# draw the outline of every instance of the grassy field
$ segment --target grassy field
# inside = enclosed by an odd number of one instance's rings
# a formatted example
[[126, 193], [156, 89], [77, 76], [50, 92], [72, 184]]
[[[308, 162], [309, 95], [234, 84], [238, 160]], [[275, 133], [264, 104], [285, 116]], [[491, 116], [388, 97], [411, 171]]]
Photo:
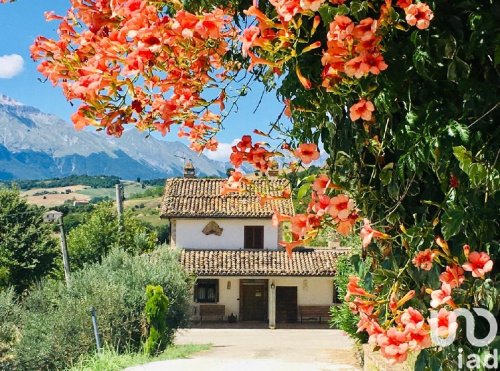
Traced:
[[79, 363], [70, 369], [68, 371], [118, 371], [128, 367], [145, 364], [151, 362], [166, 360], [186, 358], [194, 353], [210, 349], [211, 345], [205, 344], [198, 345], [192, 344], [185, 345], [174, 345], [170, 347], [163, 353], [156, 357], [149, 357], [140, 353], [117, 354], [114, 350], [108, 349], [99, 354], [94, 355], [90, 357], [85, 358]]
[[[81, 189], [78, 193], [88, 196], [92, 198], [97, 197], [108, 197], [114, 200], [116, 196], [115, 188], [87, 188]], [[124, 186], [124, 195], [126, 199], [130, 198], [132, 195], [144, 192], [146, 190], [153, 187], [147, 186], [143, 189], [140, 184], [135, 182], [123, 182]]]
[[[38, 188], [23, 192], [22, 193], [26, 198], [29, 203], [50, 208], [62, 205], [68, 201], [90, 201], [95, 197], [103, 198], [107, 197], [114, 202], [116, 195], [115, 188], [92, 188], [88, 186], [80, 185], [71, 186], [56, 188]], [[135, 182], [127, 181], [122, 183], [124, 184], [124, 193], [125, 197], [124, 206], [125, 210], [131, 210], [138, 219], [156, 226], [164, 225], [166, 221], [160, 219], [159, 215], [161, 207], [162, 197], [156, 197], [130, 198], [141, 194], [148, 190], [154, 190], [158, 187], [148, 186], [142, 188], [141, 184]]]
[[151, 224], [154, 226], [158, 226], [166, 223], [166, 221], [161, 219], [159, 215], [160, 211], [162, 198], [160, 197], [153, 198], [144, 198], [128, 200], [125, 200], [124, 204], [125, 210], [132, 210], [134, 216], [143, 221]]
[[[87, 186], [79, 185], [71, 186], [55, 188], [42, 188], [32, 189], [21, 193], [21, 195], [26, 197], [28, 203], [49, 208], [61, 205], [68, 201], [90, 201], [90, 197], [82, 193], [86, 190]], [[65, 192], [70, 191], [69, 194]], [[46, 192], [46, 194], [41, 194]]]
[[[55, 188], [37, 188], [22, 192], [22, 195], [26, 197], [29, 203], [49, 208], [62, 205], [68, 201], [92, 201], [90, 200], [97, 197], [102, 198], [107, 197], [112, 200], [115, 200], [116, 194], [115, 188], [93, 188], [83, 185], [73, 185], [75, 186], [70, 186]], [[122, 183], [124, 184], [124, 194], [126, 199], [129, 199], [133, 195], [142, 193], [145, 191], [155, 187], [147, 186], [143, 189], [140, 183], [127, 181]]]

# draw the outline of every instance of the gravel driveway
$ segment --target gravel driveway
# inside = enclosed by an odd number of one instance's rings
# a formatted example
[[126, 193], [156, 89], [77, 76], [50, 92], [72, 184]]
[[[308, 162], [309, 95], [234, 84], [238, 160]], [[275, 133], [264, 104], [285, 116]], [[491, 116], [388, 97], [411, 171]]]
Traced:
[[212, 349], [195, 354], [189, 359], [184, 359], [155, 362], [126, 369], [130, 371], [158, 371], [162, 370], [175, 371], [201, 370], [206, 371], [300, 371], [329, 370], [361, 370], [357, 363], [352, 341], [342, 331], [327, 329], [278, 329], [274, 330], [264, 329], [187, 329], [179, 331], [176, 337], [176, 344], [201, 344], [212, 343]]

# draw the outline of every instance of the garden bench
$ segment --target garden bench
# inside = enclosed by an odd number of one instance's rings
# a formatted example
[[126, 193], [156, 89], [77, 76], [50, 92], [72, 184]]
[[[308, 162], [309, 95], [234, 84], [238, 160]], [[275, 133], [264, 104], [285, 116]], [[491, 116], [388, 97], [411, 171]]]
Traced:
[[311, 318], [318, 318], [320, 324], [322, 318], [329, 318], [330, 316], [330, 306], [326, 305], [302, 305], [298, 307], [299, 309], [299, 315], [302, 323], [304, 318], [308, 319]]
[[225, 305], [213, 304], [201, 304], [199, 308], [200, 312], [200, 321], [203, 321], [203, 317], [207, 317], [207, 316], [220, 318], [220, 320], [224, 320], [225, 310]]

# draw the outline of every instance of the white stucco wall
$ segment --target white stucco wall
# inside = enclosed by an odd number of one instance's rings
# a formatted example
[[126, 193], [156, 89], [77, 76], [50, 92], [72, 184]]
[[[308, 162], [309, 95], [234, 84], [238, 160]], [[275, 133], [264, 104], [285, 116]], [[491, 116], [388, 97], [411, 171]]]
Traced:
[[276, 286], [297, 286], [297, 299], [298, 305], [332, 305], [333, 299], [333, 277], [278, 277], [270, 280], [274, 282]]
[[[208, 218], [206, 219], [176, 219], [174, 224], [176, 228], [172, 230], [172, 245], [182, 248], [193, 249], [218, 249], [231, 250], [244, 248], [244, 226], [264, 226], [264, 249], [278, 249], [278, 228], [274, 227], [271, 219], [218, 219]], [[223, 229], [222, 236], [210, 235], [205, 235], [202, 231], [210, 221], [214, 221]]]
[[[333, 299], [333, 277], [258, 277], [199, 277], [204, 278], [219, 279], [219, 302], [216, 304], [221, 304], [225, 305], [225, 320], [232, 313], [239, 317], [239, 300], [240, 279], [268, 279], [268, 289], [271, 293], [270, 285], [274, 282], [275, 286], [297, 286], [297, 296], [298, 305], [332, 305]], [[199, 320], [199, 303], [192, 303], [193, 307], [193, 313], [192, 320]], [[228, 289], [228, 282], [231, 282], [230, 289]]]

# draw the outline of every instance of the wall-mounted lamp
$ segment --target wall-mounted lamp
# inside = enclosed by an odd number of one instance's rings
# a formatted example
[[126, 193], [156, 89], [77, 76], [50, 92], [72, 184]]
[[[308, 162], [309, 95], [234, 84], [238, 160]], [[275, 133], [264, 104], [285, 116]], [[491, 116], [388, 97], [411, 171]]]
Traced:
[[227, 289], [230, 290], [231, 288], [231, 281], [228, 281], [227, 284]]
[[275, 289], [275, 285], [274, 282], [272, 282], [270, 287], [272, 287], [270, 288], [274, 290]]

